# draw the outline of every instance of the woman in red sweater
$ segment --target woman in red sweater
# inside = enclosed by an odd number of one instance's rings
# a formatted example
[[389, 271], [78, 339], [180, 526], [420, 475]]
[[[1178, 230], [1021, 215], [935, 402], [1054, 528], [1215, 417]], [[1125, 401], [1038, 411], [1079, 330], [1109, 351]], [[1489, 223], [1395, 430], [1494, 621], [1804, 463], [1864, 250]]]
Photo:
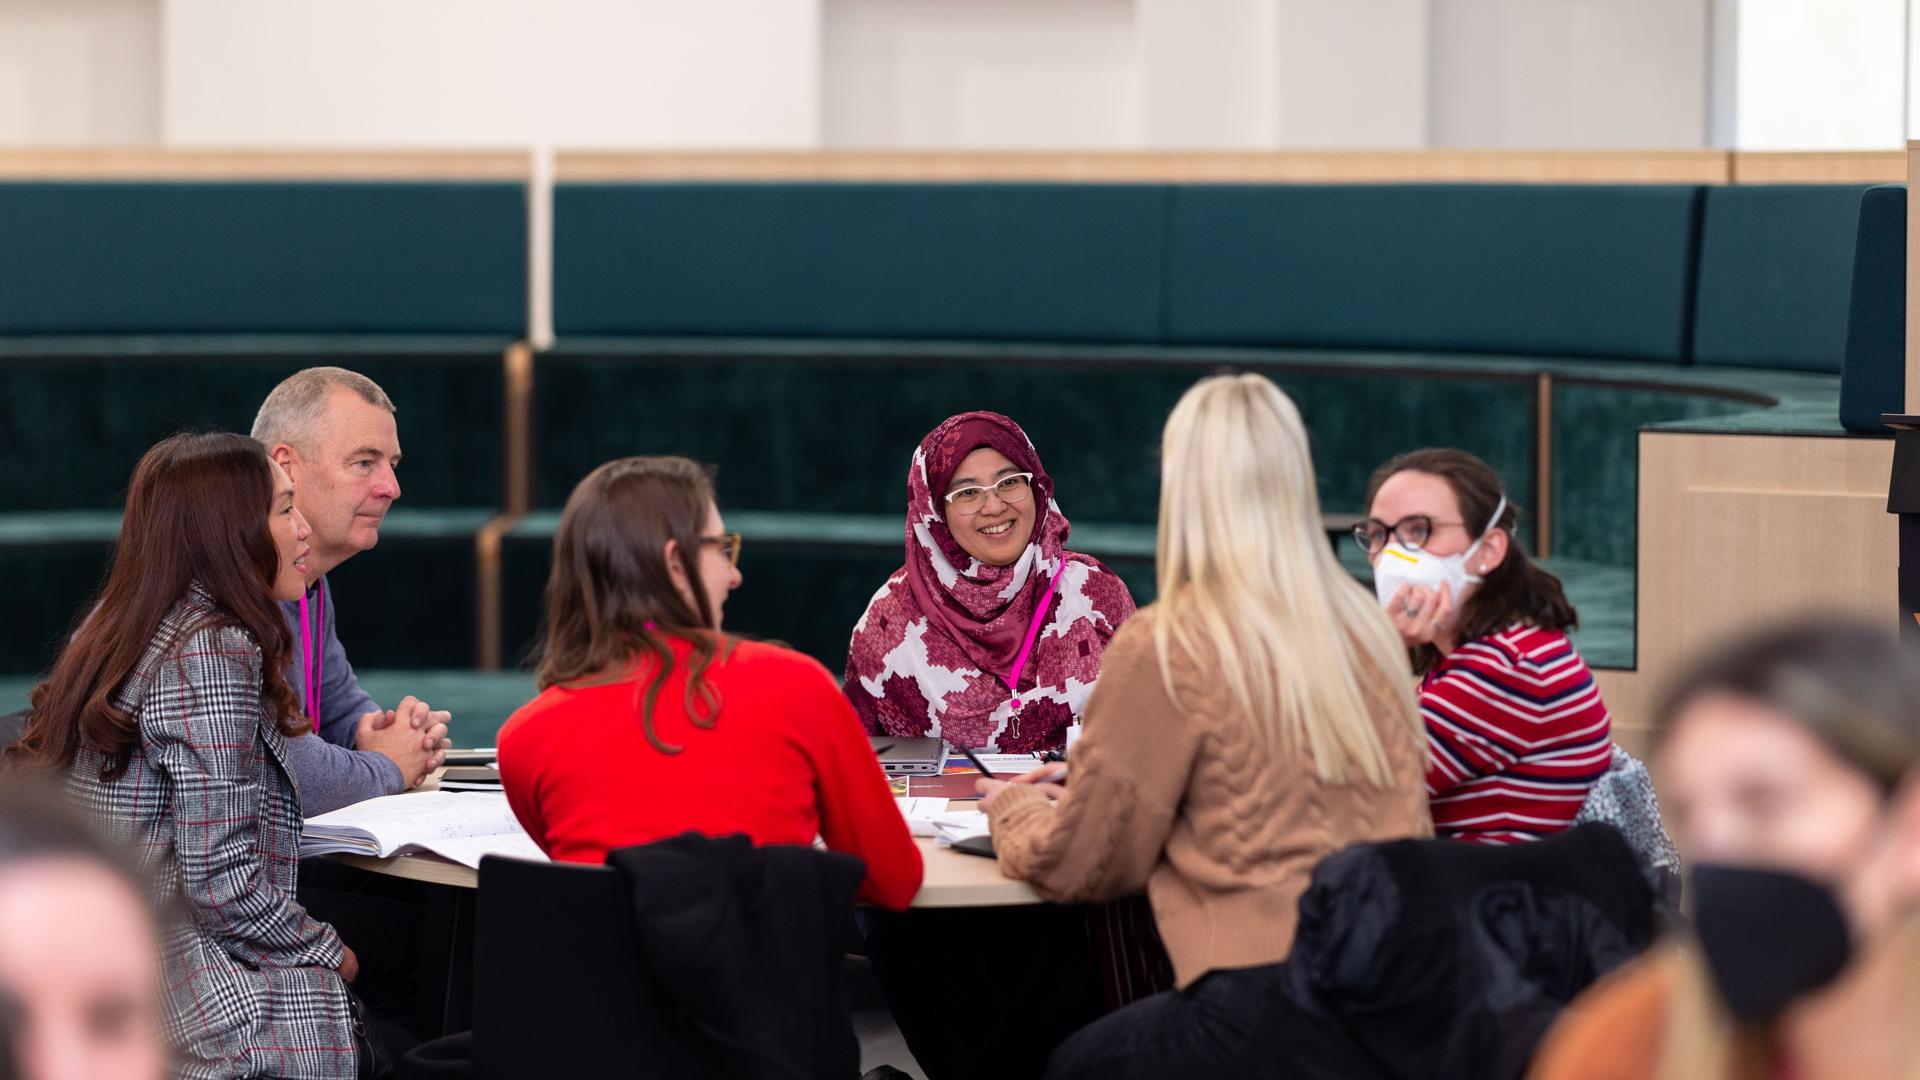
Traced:
[[1421, 680], [1419, 701], [1428, 736], [1427, 786], [1436, 836], [1493, 844], [1532, 840], [1570, 827], [1596, 781], [1608, 771], [1612, 753], [1610, 718], [1591, 673], [1567, 636], [1578, 620], [1557, 579], [1531, 561], [1514, 538], [1518, 515], [1492, 468], [1469, 452], [1427, 448], [1398, 456], [1376, 470], [1368, 487], [1368, 519], [1354, 530], [1373, 566], [1379, 598], [1404, 639]]
[[609, 462], [588, 475], [571, 494], [559, 526], [546, 598], [547, 628], [537, 677], [543, 693], [511, 716], [498, 738], [499, 766], [508, 800], [531, 837], [555, 860], [601, 863], [609, 850], [694, 831], [709, 835], [746, 834], [755, 844], [825, 844], [866, 861], [861, 899], [891, 909], [905, 909], [922, 883], [922, 862], [860, 723], [833, 677], [817, 662], [790, 649], [728, 637], [720, 629], [725, 598], [743, 582], [736, 565], [742, 539], [726, 532], [705, 470], [683, 457], [632, 457]]

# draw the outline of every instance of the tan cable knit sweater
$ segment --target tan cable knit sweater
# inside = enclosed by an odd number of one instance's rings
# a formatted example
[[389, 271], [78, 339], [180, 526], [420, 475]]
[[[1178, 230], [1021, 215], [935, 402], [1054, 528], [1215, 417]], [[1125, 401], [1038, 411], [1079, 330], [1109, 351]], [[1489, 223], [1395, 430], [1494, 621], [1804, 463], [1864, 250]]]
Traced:
[[1262, 749], [1249, 722], [1203, 660], [1177, 655], [1173, 681], [1180, 709], [1169, 699], [1155, 653], [1149, 607], [1130, 619], [1113, 638], [1103, 658], [1100, 680], [1085, 709], [1085, 733], [1073, 750], [1069, 793], [1056, 804], [1031, 787], [1016, 785], [1001, 791], [988, 812], [1001, 870], [1056, 902], [1103, 901], [1146, 890], [1181, 988], [1210, 970], [1279, 963], [1290, 951], [1297, 920], [1297, 905], [1317, 861], [1350, 843], [1430, 835], [1422, 735], [1409, 719], [1375, 720], [1389, 756], [1394, 781], [1389, 789], [1321, 784], [1307, 756], [1281, 757]]

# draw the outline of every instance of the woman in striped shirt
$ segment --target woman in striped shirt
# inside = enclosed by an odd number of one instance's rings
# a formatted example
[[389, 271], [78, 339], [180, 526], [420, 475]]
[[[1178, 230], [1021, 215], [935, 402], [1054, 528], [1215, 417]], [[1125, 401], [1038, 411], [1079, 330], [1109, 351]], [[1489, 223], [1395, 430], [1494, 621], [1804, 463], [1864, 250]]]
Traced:
[[1377, 593], [1411, 652], [1414, 669], [1421, 676], [1420, 705], [1428, 735], [1427, 785], [1436, 835], [1494, 845], [1534, 839], [1569, 828], [1594, 782], [1607, 772], [1611, 755], [1611, 721], [1594, 679], [1566, 634], [1578, 619], [1558, 580], [1529, 559], [1514, 536], [1519, 510], [1503, 496], [1500, 478], [1485, 462], [1463, 450], [1425, 449], [1398, 456], [1375, 471], [1369, 485], [1367, 519], [1354, 530], [1374, 569]]

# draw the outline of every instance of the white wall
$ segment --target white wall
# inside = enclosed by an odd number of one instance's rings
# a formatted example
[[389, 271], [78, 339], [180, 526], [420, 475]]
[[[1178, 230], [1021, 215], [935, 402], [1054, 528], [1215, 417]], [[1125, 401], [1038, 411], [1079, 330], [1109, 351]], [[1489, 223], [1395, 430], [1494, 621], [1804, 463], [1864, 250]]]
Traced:
[[810, 147], [818, 144], [818, 0], [326, 0], [164, 0], [165, 135], [170, 144], [199, 145], [486, 147], [554, 143], [577, 147]]
[[831, 147], [1037, 149], [1127, 148], [1137, 145], [1139, 80], [1134, 48], [1133, 0], [823, 0], [821, 109], [825, 144]]
[[1906, 77], [1920, 37], [1905, 0], [457, 0], [0, 0], [0, 146], [132, 145], [522, 147], [530, 144], [646, 148], [1265, 149], [1303, 147], [1675, 148], [1720, 145], [1748, 149], [1892, 148], [1920, 129], [1920, 80]]
[[1276, 139], [1278, 96], [1273, 60], [1278, 36], [1278, 0], [1138, 0], [1138, 38], [1142, 69], [1141, 143], [1156, 149], [1270, 148]]
[[[1468, 148], [1696, 148], [1707, 145], [1710, 71], [1710, 0], [1432, 0], [1430, 123], [1431, 146]], [[1825, 4], [1833, 0], [1793, 0], [1798, 3]]]
[[1280, 8], [1277, 30], [1275, 144], [1282, 147], [1317, 149], [1384, 149], [1417, 148], [1427, 145], [1430, 84], [1430, 0], [1287, 0]]
[[1732, 117], [1736, 143], [1742, 149], [1767, 150], [1894, 148], [1904, 145], [1905, 129], [1908, 0], [1741, 0], [1736, 9], [1737, 71]]
[[0, 145], [70, 146], [148, 144], [159, 142], [159, 0], [0, 0]]

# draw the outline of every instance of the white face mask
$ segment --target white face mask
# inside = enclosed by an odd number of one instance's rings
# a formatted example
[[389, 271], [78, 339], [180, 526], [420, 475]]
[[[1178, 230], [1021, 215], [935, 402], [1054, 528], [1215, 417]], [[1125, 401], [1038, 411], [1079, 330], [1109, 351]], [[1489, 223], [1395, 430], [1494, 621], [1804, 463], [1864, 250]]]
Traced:
[[1409, 584], [1435, 591], [1443, 584], [1448, 585], [1450, 598], [1457, 608], [1467, 585], [1481, 583], [1484, 578], [1468, 572], [1467, 564], [1499, 522], [1507, 504], [1502, 495], [1486, 530], [1462, 553], [1444, 556], [1404, 547], [1397, 538], [1391, 540], [1374, 559], [1373, 568], [1376, 594], [1382, 606], [1388, 605], [1401, 587]]

